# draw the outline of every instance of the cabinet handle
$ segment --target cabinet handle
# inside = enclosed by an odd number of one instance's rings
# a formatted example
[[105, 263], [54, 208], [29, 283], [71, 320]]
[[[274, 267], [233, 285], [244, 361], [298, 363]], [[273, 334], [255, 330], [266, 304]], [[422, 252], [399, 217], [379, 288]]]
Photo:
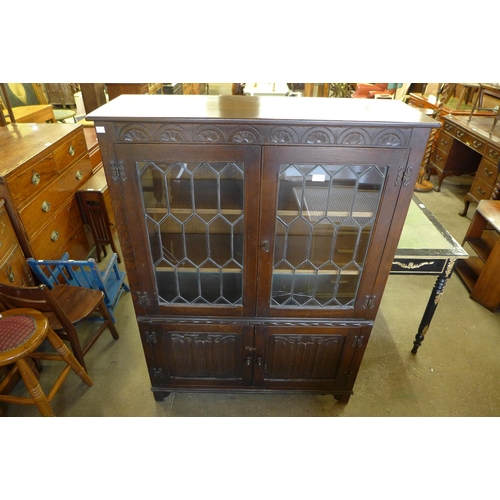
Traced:
[[262, 366], [262, 357], [260, 356], [258, 356], [256, 362], [258, 367]]
[[484, 169], [484, 173], [488, 176], [494, 175], [493, 174], [493, 172], [488, 170], [486, 166]]
[[68, 154], [71, 156], [74, 156], [75, 152], [75, 148], [72, 144], [72, 146], [70, 146], [68, 150]]
[[436, 154], [436, 160], [438, 161], [442, 161], [443, 159], [440, 155]]
[[57, 230], [54, 230], [51, 234], [51, 240], [54, 242], [58, 240], [59, 238], [59, 234]]
[[474, 140], [473, 145], [476, 148], [480, 148], [482, 145], [482, 143], [476, 140]]
[[34, 172], [32, 176], [32, 177], [31, 181], [33, 185], [37, 186], [40, 182], [41, 177], [39, 173]]
[[444, 139], [442, 139], [441, 142], [442, 145], [444, 146], [448, 145], [448, 141]]
[[83, 178], [83, 174], [81, 170], [77, 171], [75, 176], [78, 181], [82, 179]]
[[50, 202], [46, 201], [45, 200], [42, 204], [42, 211], [45, 212], [49, 212], [51, 208], [51, 206]]
[[9, 266], [6, 273], [8, 278], [10, 282], [14, 282], [15, 280], [15, 275], [12, 269], [12, 266]]
[[490, 157], [494, 158], [495, 160], [499, 155], [498, 151], [496, 151], [492, 149], [490, 149], [489, 152]]
[[452, 129], [452, 125], [451, 125], [447, 123], [445, 125], [445, 129], [449, 131], [450, 130]]
[[457, 130], [456, 133], [457, 137], [462, 138], [465, 134], [465, 133], [459, 130]]
[[264, 240], [262, 243], [262, 247], [266, 253], [270, 252], [270, 244], [268, 240]]
[[478, 193], [482, 195], [486, 194], [486, 191], [483, 190], [479, 187], [478, 186], [477, 191], [480, 192]]
[[246, 366], [251, 366], [251, 356], [247, 356], [245, 359], [245, 362]]

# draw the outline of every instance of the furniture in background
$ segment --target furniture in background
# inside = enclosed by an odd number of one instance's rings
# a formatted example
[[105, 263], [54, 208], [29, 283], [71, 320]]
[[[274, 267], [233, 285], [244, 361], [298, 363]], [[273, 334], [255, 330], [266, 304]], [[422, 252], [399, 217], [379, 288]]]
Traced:
[[487, 111], [493, 113], [493, 117], [494, 115], [492, 126], [490, 130], [490, 134], [492, 134], [500, 116], [500, 101], [498, 103], [496, 107], [492, 108], [484, 107], [484, 97], [487, 96], [491, 97], [497, 100], [500, 100], [500, 88], [500, 84], [486, 83], [480, 83], [478, 92], [473, 104], [469, 117], [469, 123], [473, 115], [478, 111]]
[[464, 209], [459, 215], [466, 216], [470, 202], [478, 203], [480, 200], [495, 197], [495, 188], [499, 180], [498, 173], [498, 163], [500, 159], [500, 133], [489, 134], [493, 117], [473, 115], [470, 122], [465, 115], [446, 115], [443, 119], [443, 126], [436, 144], [436, 148], [430, 159], [430, 165], [436, 169], [439, 181], [434, 190], [439, 191], [444, 178], [454, 175], [475, 175], [469, 191], [464, 198]]
[[415, 194], [408, 211], [391, 269], [391, 274], [400, 275], [432, 275], [437, 276], [416, 335], [413, 348], [411, 352], [415, 354], [423, 341], [443, 293], [447, 282], [452, 274], [457, 262], [468, 258], [468, 254], [425, 206]]
[[[155, 94], [162, 93], [163, 89], [163, 83], [107, 83], [105, 84], [107, 91], [108, 95], [108, 99], [111, 100], [117, 97], [122, 94]], [[87, 113], [89, 112], [87, 109]]]
[[450, 88], [444, 101], [444, 105], [448, 103], [452, 96], [454, 96], [458, 89], [458, 87], [461, 87], [460, 95], [457, 103], [455, 107], [456, 110], [459, 110], [462, 104], [463, 103], [468, 104], [473, 98], [478, 90], [479, 90], [480, 84], [476, 83], [451, 83]]
[[466, 261], [459, 262], [457, 266], [457, 272], [470, 293], [470, 298], [494, 313], [500, 304], [500, 200], [481, 200], [474, 214], [467, 232], [464, 238], [462, 245], [473, 250], [473, 255]]
[[[0, 402], [36, 405], [42, 416], [55, 416], [51, 407], [50, 403], [61, 387], [68, 374], [72, 369], [86, 385], [92, 386], [92, 381], [81, 365], [56, 334], [52, 330], [46, 317], [38, 311], [30, 308], [20, 308], [5, 311], [0, 314], [0, 367], [14, 364], [13, 370], [17, 370], [20, 374], [31, 397], [14, 396], [2, 394], [2, 388], [0, 382]], [[27, 362], [27, 358], [64, 361], [66, 365], [47, 395], [42, 389], [36, 377]], [[37, 350], [46, 338], [58, 354]]]
[[28, 124], [12, 124], [0, 129], [0, 197], [5, 198], [5, 206], [25, 256], [40, 259], [58, 258], [65, 250], [76, 259], [86, 258], [92, 246], [92, 237], [83, 220], [76, 193], [93, 174], [93, 166], [88, 152], [84, 130], [81, 125], [65, 124], [37, 124], [36, 128]]
[[[104, 331], [108, 328], [114, 340], [120, 339], [113, 321], [104, 302], [104, 296], [102, 292], [97, 290], [64, 284], [59, 284], [50, 289], [44, 284], [34, 287], [19, 287], [0, 283], [0, 301], [7, 309], [28, 307], [40, 311], [48, 318], [50, 326], [62, 339], [69, 342], [74, 355], [81, 365], [86, 369], [84, 357]], [[93, 331], [91, 337], [82, 342], [74, 325], [86, 320], [93, 321], [97, 319], [102, 322], [97, 331]]]
[[105, 256], [107, 255], [106, 246], [110, 245], [113, 252], [118, 255], [118, 262], [122, 262], [114, 241], [116, 233], [116, 225], [113, 213], [109, 192], [106, 181], [104, 169], [100, 168], [78, 191], [77, 194], [85, 221], [90, 227], [96, 248], [96, 254], [98, 262], [101, 262], [101, 250]]
[[[0, 283], [12, 284], [18, 286], [34, 286], [35, 284], [29, 268], [6, 209], [4, 200], [0, 198]], [[19, 377], [7, 365], [0, 367], [0, 392], [9, 393], [19, 381]], [[7, 377], [11, 378], [8, 381]]]
[[82, 97], [86, 113], [89, 113], [94, 110], [103, 105], [107, 102], [106, 98], [105, 85], [102, 83], [79, 83], [82, 94]]
[[152, 96], [122, 95], [89, 115], [96, 125], [123, 254], [154, 396], [160, 401], [171, 391], [290, 391], [300, 393], [332, 394], [343, 404], [349, 400], [392, 265], [429, 133], [438, 123], [399, 101], [339, 99], [294, 99], [222, 96]]
[[381, 95], [388, 96], [393, 96], [396, 92], [398, 84], [380, 83], [356, 83], [356, 88], [354, 92], [351, 96], [353, 98], [374, 98]]
[[69, 256], [66, 252], [59, 260], [36, 260], [28, 257], [27, 262], [31, 269], [34, 275], [38, 278], [39, 282], [45, 284], [50, 290], [59, 284], [66, 284], [74, 286], [92, 289], [100, 291], [104, 294], [104, 302], [113, 321], [116, 322], [114, 312], [121, 296], [124, 291], [131, 291], [125, 281], [126, 273], [118, 269], [117, 260], [117, 254], [113, 253], [102, 272], [98, 267], [94, 259], [82, 260], [69, 260]]

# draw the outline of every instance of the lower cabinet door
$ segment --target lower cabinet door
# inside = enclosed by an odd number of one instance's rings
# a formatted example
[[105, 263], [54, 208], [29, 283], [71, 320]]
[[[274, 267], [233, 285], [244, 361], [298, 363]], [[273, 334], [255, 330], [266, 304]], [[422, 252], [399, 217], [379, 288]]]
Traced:
[[253, 344], [253, 327], [242, 325], [183, 324], [170, 324], [140, 323], [140, 330], [153, 389], [171, 388], [186, 389], [226, 389], [252, 386], [252, 365], [251, 356]]
[[254, 385], [267, 389], [298, 390], [321, 392], [322, 391], [331, 392], [351, 390], [357, 370], [362, 356], [355, 356], [357, 349], [365, 346], [368, 339], [369, 330], [361, 327], [270, 326], [270, 327], [256, 327], [256, 343], [254, 370]]

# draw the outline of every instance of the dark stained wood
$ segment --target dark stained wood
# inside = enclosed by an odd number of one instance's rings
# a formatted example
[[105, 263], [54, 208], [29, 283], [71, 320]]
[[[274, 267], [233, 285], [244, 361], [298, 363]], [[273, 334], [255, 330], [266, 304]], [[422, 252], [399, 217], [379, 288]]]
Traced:
[[[399, 101], [233, 96], [142, 96], [122, 95], [89, 115], [94, 120], [148, 368], [155, 399], [160, 400], [172, 391], [207, 391], [224, 390], [253, 392], [290, 391], [301, 393], [333, 394], [342, 404], [349, 400], [386, 284], [430, 132], [440, 124]], [[376, 166], [385, 172], [370, 241], [358, 245], [366, 254], [359, 284], [352, 293], [352, 304], [329, 307], [279, 307], [270, 305], [275, 240], [278, 199], [278, 173], [283, 165], [323, 165]], [[167, 183], [157, 169], [151, 169], [150, 177], [140, 183], [136, 172], [149, 161], [156, 165], [205, 162], [240, 162], [244, 164], [244, 220], [243, 301], [242, 305], [178, 303], [174, 299], [160, 300], [156, 273], [162, 273], [162, 257], [182, 246], [182, 237], [197, 242], [206, 229], [193, 218], [188, 230], [168, 229], [159, 249], [146, 224], [143, 191], [148, 197], [148, 216], [167, 221], [166, 199], [177, 201], [176, 209], [190, 210], [189, 184], [182, 175]], [[218, 209], [214, 182], [207, 178], [201, 182], [201, 193], [196, 196], [197, 209]], [[339, 231], [339, 238], [346, 238], [346, 253], [354, 251], [349, 228]], [[317, 242], [321, 246], [323, 230], [316, 225]], [[233, 208], [238, 207], [235, 194], [226, 201]], [[378, 188], [367, 181], [364, 189], [376, 193]], [[298, 242], [306, 241], [302, 233], [290, 234]], [[219, 253], [215, 244], [212, 257], [217, 260]], [[284, 192], [284, 199], [294, 199], [292, 193]], [[214, 242], [224, 234], [213, 233]]]

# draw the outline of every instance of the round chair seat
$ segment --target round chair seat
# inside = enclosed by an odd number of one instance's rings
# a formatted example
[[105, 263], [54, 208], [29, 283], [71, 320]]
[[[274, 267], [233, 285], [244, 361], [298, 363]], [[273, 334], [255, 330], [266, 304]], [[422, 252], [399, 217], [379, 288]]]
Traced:
[[32, 352], [41, 344], [47, 335], [48, 325], [48, 320], [42, 313], [36, 310], [24, 308], [2, 312], [0, 315], [0, 366], [10, 364]]

